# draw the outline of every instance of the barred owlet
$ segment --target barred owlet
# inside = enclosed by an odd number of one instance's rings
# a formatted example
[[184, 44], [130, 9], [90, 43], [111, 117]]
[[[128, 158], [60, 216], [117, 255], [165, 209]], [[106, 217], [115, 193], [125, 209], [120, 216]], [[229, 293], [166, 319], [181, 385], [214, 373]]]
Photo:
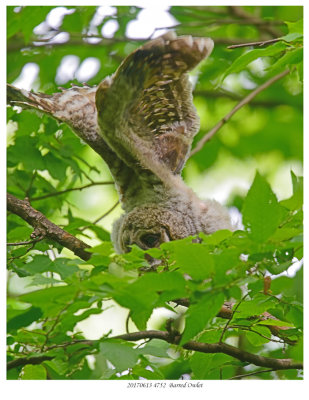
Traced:
[[124, 213], [113, 225], [112, 238], [116, 251], [121, 252], [129, 251], [129, 246], [135, 244], [144, 249], [158, 246], [163, 242], [179, 239], [202, 232], [208, 234], [220, 229], [231, 229], [229, 214], [220, 204], [213, 200], [202, 201], [184, 183], [180, 175], [190, 150], [192, 141], [199, 128], [199, 119], [192, 102], [192, 91], [187, 73], [212, 52], [214, 42], [208, 38], [194, 38], [190, 36], [177, 36], [172, 31], [162, 36], [148, 42], [127, 57], [112, 76], [106, 78], [96, 87], [73, 87], [51, 95], [30, 92], [8, 85], [8, 97], [11, 104], [16, 104], [24, 108], [34, 108], [50, 115], [58, 120], [66, 123], [105, 160], [114, 178]]

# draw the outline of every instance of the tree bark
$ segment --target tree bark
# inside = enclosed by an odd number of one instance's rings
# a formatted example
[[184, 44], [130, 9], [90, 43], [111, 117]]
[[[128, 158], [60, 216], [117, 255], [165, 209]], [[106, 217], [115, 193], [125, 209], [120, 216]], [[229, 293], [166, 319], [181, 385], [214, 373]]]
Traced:
[[86, 261], [90, 259], [91, 254], [84, 250], [90, 247], [90, 246], [64, 230], [50, 221], [40, 212], [32, 207], [26, 200], [21, 200], [10, 194], [7, 194], [7, 210], [19, 216], [40, 232], [42, 236], [54, 241], [69, 249], [80, 258]]

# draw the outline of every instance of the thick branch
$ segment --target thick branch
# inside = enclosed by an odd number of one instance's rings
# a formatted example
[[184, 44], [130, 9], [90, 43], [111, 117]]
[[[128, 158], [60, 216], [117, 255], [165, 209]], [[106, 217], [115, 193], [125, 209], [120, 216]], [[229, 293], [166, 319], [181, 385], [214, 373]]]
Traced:
[[[188, 350], [196, 351], [204, 353], [224, 353], [240, 360], [246, 362], [259, 366], [266, 367], [278, 370], [281, 369], [303, 369], [303, 363], [295, 363], [289, 359], [277, 359], [256, 355], [239, 349], [225, 343], [202, 343], [194, 341], [190, 341], [185, 344], [182, 347]], [[163, 340], [174, 344], [178, 344], [180, 340], [180, 336], [173, 337], [169, 332], [152, 330], [154, 331], [137, 332], [120, 335], [114, 338], [118, 338], [129, 341], [136, 341], [142, 339], [154, 338]]]
[[200, 343], [191, 341], [182, 346], [186, 349], [206, 353], [223, 353], [231, 356], [241, 361], [263, 367], [266, 367], [278, 370], [287, 369], [303, 369], [303, 363], [295, 363], [290, 359], [277, 359], [261, 356], [244, 351], [232, 346], [225, 343]]
[[[303, 364], [300, 362], [294, 362], [290, 359], [277, 359], [253, 354], [222, 342], [220, 343], [202, 343], [194, 341], [190, 341], [182, 346], [185, 350], [195, 351], [203, 353], [223, 353], [242, 361], [258, 366], [270, 368], [274, 370], [299, 369], [303, 369]], [[120, 339], [128, 341], [136, 341], [144, 339], [157, 339], [165, 341], [169, 343], [177, 345], [180, 341], [181, 337], [180, 335], [174, 335], [166, 331], [149, 330], [147, 331], [141, 331], [119, 335], [109, 338], [112, 339]], [[45, 361], [44, 356], [41, 357], [21, 358], [8, 363], [7, 367], [10, 369], [22, 365], [38, 363], [41, 358], [41, 362]], [[77, 343], [89, 346], [97, 344], [98, 340], [76, 340], [76, 341], [64, 343], [60, 345], [55, 345], [48, 348], [48, 350], [57, 347], [66, 347]]]
[[240, 109], [244, 106], [248, 104], [251, 100], [264, 90], [285, 76], [290, 72], [288, 69], [276, 75], [254, 90], [247, 96], [243, 99], [223, 118], [198, 142], [195, 148], [191, 151], [190, 156], [192, 156], [202, 149], [206, 142], [208, 142], [226, 122], [231, 119], [232, 116]]
[[44, 356], [30, 357], [22, 358], [18, 358], [8, 362], [7, 365], [7, 370], [9, 370], [15, 368], [24, 366], [29, 364], [33, 365], [37, 365], [40, 364], [45, 361], [52, 360], [53, 358], [52, 356], [48, 356], [42, 355]]
[[92, 255], [84, 250], [90, 246], [75, 237], [50, 221], [40, 212], [35, 209], [25, 200], [21, 200], [10, 194], [7, 194], [7, 210], [19, 216], [36, 229], [40, 231], [45, 237], [54, 241], [71, 250], [75, 254], [85, 261], [89, 260]]

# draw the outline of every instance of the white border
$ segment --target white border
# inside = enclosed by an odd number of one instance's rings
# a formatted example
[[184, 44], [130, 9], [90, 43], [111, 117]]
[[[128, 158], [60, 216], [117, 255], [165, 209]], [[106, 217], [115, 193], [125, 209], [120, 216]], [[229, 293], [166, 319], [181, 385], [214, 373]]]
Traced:
[[[0, 2], [0, 13], [1, 73], [1, 89], [0, 93], [1, 115], [0, 177], [1, 187], [1, 199], [0, 206], [1, 218], [0, 241], [2, 248], [0, 254], [1, 259], [0, 300], [0, 379], [1, 395], [13, 400], [17, 399], [30, 400], [43, 399], [54, 399], [57, 395], [61, 399], [88, 399], [89, 397], [99, 399], [117, 398], [134, 399], [143, 399], [150, 396], [157, 399], [168, 398], [175, 396], [182, 398], [194, 397], [194, 399], [206, 399], [210, 398], [234, 400], [248, 399], [250, 400], [276, 398], [281, 400], [297, 398], [304, 398], [304, 392], [308, 393], [307, 378], [303, 381], [266, 381], [258, 380], [236, 381], [202, 381], [203, 389], [190, 388], [182, 389], [127, 389], [128, 381], [6, 381], [5, 356], [6, 316], [5, 305], [6, 284], [5, 261], [5, 222], [6, 217], [5, 202], [6, 162], [5, 153], [6, 145], [5, 141], [6, 101], [5, 83], [6, 79], [6, 5], [53, 5], [57, 6], [86, 5], [85, 3], [78, 0], [72, 1], [55, 1], [43, 3], [39, 1], [12, 1], [6, 0]], [[230, 1], [210, 2], [194, 0], [190, 5], [268, 5], [272, 6], [289, 5], [305, 6], [304, 1], [295, 0], [289, 2], [285, 1], [260, 1], [252, 4], [248, 1]], [[144, 5], [158, 3], [158, 0], [146, 1], [126, 1], [104, 2], [105, 5]], [[188, 5], [189, 1], [165, 1], [164, 5]], [[304, 6], [305, 32], [306, 36], [307, 8]], [[304, 130], [305, 142], [305, 151], [307, 154], [307, 147], [306, 130]], [[96, 2], [87, 5], [103, 5]], [[307, 64], [305, 51], [305, 67]], [[307, 162], [305, 162], [305, 171], [307, 168]], [[305, 201], [308, 196], [305, 192]], [[164, 381], [168, 383], [175, 381]], [[305, 96], [305, 105], [307, 104]]]

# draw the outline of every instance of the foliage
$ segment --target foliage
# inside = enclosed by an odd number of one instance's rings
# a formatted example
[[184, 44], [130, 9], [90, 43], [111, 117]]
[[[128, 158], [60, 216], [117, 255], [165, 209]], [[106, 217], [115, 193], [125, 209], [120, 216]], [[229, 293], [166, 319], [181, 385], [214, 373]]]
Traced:
[[[173, 7], [168, 11], [178, 20], [177, 33], [213, 37], [216, 44], [213, 54], [199, 69], [198, 81], [195, 89], [195, 103], [201, 118], [201, 129], [195, 143], [239, 101], [255, 87], [290, 67], [290, 74], [266, 90], [239, 112], [188, 163], [187, 171], [204, 171], [216, 165], [224, 155], [241, 162], [274, 156], [268, 165], [263, 165], [262, 174], [257, 172], [248, 193], [230, 197], [229, 204], [242, 211], [244, 230], [220, 231], [208, 236], [199, 234], [200, 244], [190, 238], [164, 244], [158, 249], [144, 251], [134, 246], [129, 254], [115, 255], [107, 228], [93, 221], [103, 212], [96, 207], [92, 213], [87, 203], [80, 215], [77, 210], [84, 205], [75, 188], [96, 186], [110, 180], [109, 172], [95, 153], [79, 140], [67, 126], [57, 124], [52, 118], [8, 107], [9, 134], [7, 158], [8, 162], [8, 191], [17, 197], [30, 199], [31, 205], [72, 234], [92, 244], [90, 260], [86, 262], [75, 258], [58, 244], [44, 240], [21, 246], [8, 246], [9, 289], [8, 294], [8, 345], [9, 379], [179, 379], [186, 373], [193, 379], [227, 379], [254, 371], [260, 379], [300, 379], [302, 374], [292, 369], [262, 372], [266, 368], [255, 366], [223, 353], [208, 354], [186, 350], [181, 346], [191, 340], [201, 343], [228, 342], [244, 351], [278, 359], [289, 358], [296, 362], [302, 361], [302, 268], [292, 277], [282, 274], [302, 259], [302, 178], [291, 172], [293, 194], [287, 199], [279, 201], [268, 181], [281, 162], [302, 160], [302, 7]], [[8, 82], [13, 83], [27, 63], [37, 63], [39, 71], [34, 88], [47, 93], [57, 92], [57, 70], [66, 55], [77, 55], [80, 64], [89, 57], [100, 59], [100, 69], [87, 81], [92, 86], [114, 71], [122, 59], [144, 40], [126, 38], [126, 27], [139, 13], [139, 7], [115, 7], [113, 15], [107, 16], [95, 26], [92, 22], [97, 7], [66, 7], [74, 12], [67, 14], [57, 28], [51, 28], [42, 35], [32, 30], [47, 18], [53, 7], [8, 7]], [[76, 324], [94, 315], [101, 315], [107, 311], [111, 300], [127, 309], [129, 325], [142, 332], [149, 328], [149, 320], [155, 309], [164, 308], [170, 312], [172, 320], [160, 320], [155, 329], [182, 334], [179, 344], [156, 339], [133, 342], [117, 337], [107, 328], [98, 340], [87, 340]], [[15, 243], [29, 240], [33, 228], [14, 214], [8, 214], [8, 242]], [[95, 36], [110, 19], [118, 22], [118, 29], [112, 38], [103, 38], [103, 42], [91, 43], [84, 36]], [[231, 321], [217, 316], [225, 300], [233, 302], [235, 312]], [[267, 40], [281, 38], [270, 45], [227, 49], [227, 45]], [[108, 186], [102, 185], [96, 195], [108, 197], [106, 211], [115, 200], [115, 192]], [[69, 40], [57, 43], [50, 40], [62, 32], [69, 32]], [[148, 265], [149, 256], [162, 260], [155, 270]], [[188, 307], [175, 306], [176, 299], [186, 299]], [[276, 320], [262, 319], [258, 315], [269, 312]], [[264, 277], [272, 275], [271, 287], [266, 289]], [[274, 337], [272, 326], [285, 328], [277, 330]]]

